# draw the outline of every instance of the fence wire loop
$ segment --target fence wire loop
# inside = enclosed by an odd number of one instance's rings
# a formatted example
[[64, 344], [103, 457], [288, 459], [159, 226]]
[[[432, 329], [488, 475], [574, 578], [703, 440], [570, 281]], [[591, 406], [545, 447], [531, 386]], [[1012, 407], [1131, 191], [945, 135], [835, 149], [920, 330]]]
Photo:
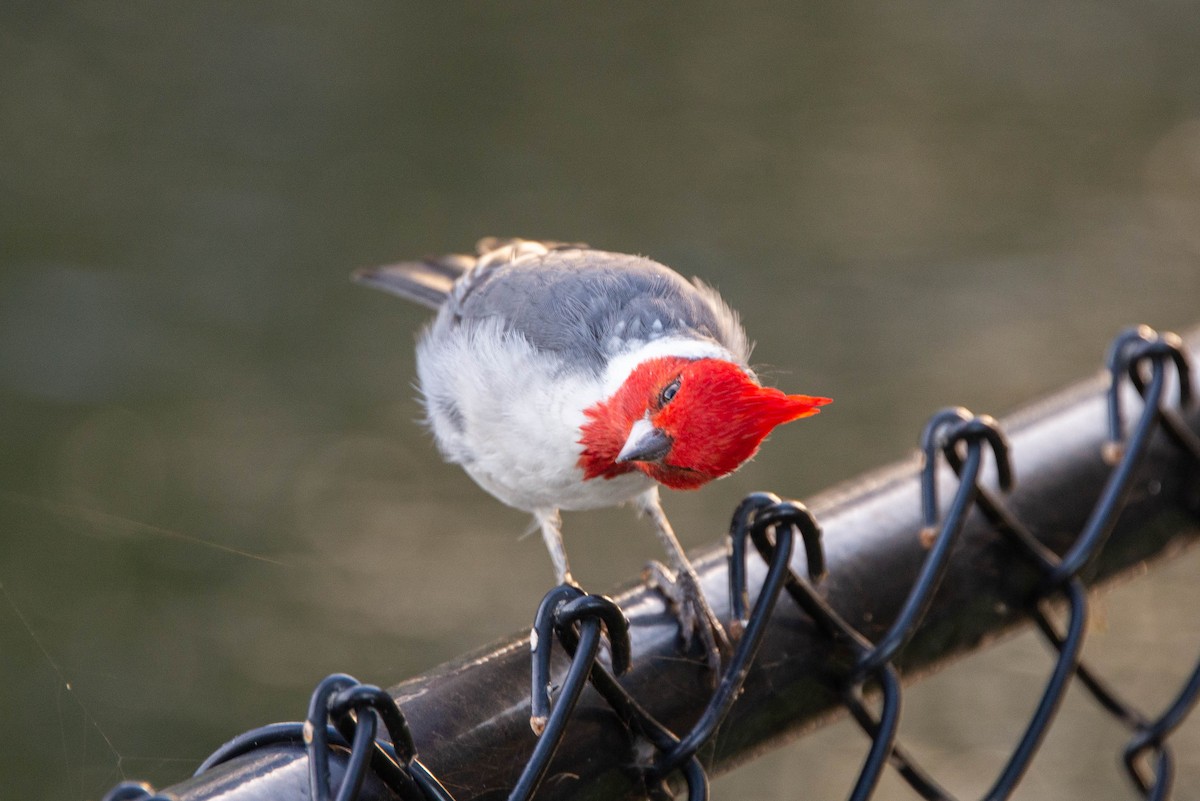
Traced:
[[[870, 669], [860, 681], [848, 676], [843, 692], [843, 700], [861, 726], [870, 734], [872, 745], [862, 767], [851, 799], [867, 799], [874, 789], [891, 754], [894, 762], [903, 756], [893, 748], [899, 719], [900, 703], [900, 686], [898, 674], [892, 665], [884, 663]], [[873, 647], [865, 637], [839, 615], [824, 599], [810, 582], [789, 569], [785, 578], [785, 587], [794, 601], [833, 642], [850, 648], [857, 663], [870, 653]], [[764, 559], [774, 564], [780, 555], [776, 544], [768, 538], [764, 527], [753, 527], [751, 531], [751, 540]], [[878, 718], [873, 717], [866, 708], [862, 695], [863, 684], [870, 679], [882, 693], [882, 707]]]
[[[1179, 443], [1190, 450], [1195, 450], [1196, 437], [1176, 416], [1161, 408], [1158, 394], [1152, 399], [1149, 394], [1154, 375], [1169, 362], [1175, 367], [1178, 387], [1178, 408], [1184, 411], [1192, 403], [1193, 393], [1190, 359], [1179, 336], [1170, 332], [1160, 334], [1147, 326], [1141, 325], [1125, 329], [1113, 340], [1106, 357], [1106, 363], [1111, 379], [1108, 395], [1109, 442], [1104, 455], [1110, 464], [1115, 464], [1122, 454], [1123, 426], [1121, 391], [1122, 380], [1126, 376], [1148, 406], [1154, 406], [1156, 411], [1167, 413], [1169, 419], [1164, 420], [1171, 438], [1189, 440]], [[1145, 374], [1148, 369], [1151, 375], [1149, 381]]]
[[[1146, 326], [1139, 326], [1120, 333], [1110, 348], [1108, 357], [1111, 379], [1108, 395], [1109, 444], [1104, 455], [1114, 467], [1092, 514], [1079, 537], [1050, 577], [1050, 585], [1061, 585], [1065, 579], [1078, 574], [1100, 550], [1114, 527], [1135, 473], [1150, 444], [1157, 422], [1168, 419], [1162, 403], [1166, 382], [1168, 363], [1176, 367], [1181, 405], [1191, 401], [1190, 365], [1176, 335], [1161, 336]], [[1143, 409], [1129, 435], [1125, 438], [1121, 409], [1121, 380], [1127, 375], [1144, 399]], [[1168, 423], [1167, 431], [1173, 440], [1194, 453], [1198, 452], [1193, 435], [1190, 439]], [[1148, 382], [1141, 375], [1143, 369], [1148, 369], [1150, 376]]]
[[[756, 530], [760, 536], [765, 529], [784, 524], [794, 526], [800, 534], [805, 547], [807, 570], [810, 581], [819, 581], [826, 571], [821, 528], [807, 508], [796, 502], [783, 502], [774, 493], [751, 493], [739, 505], [733, 514], [728, 538], [730, 598], [733, 623], [731, 630], [739, 637], [748, 623], [749, 598], [747, 589], [745, 555], [747, 539]], [[763, 556], [770, 565], [774, 559], [773, 549], [770, 556]]]
[[[576, 586], [564, 584], [551, 590], [541, 601], [531, 633], [532, 679], [530, 726], [539, 739], [517, 782], [508, 797], [510, 801], [526, 801], [536, 791], [565, 733], [566, 725], [592, 672], [600, 667], [598, 660], [601, 633], [608, 631], [614, 669], [620, 674], [628, 669], [630, 654], [627, 619], [612, 600], [603, 596], [588, 595]], [[571, 663], [560, 689], [558, 702], [552, 704], [551, 645], [557, 635], [571, 657]]]
[[[275, 723], [249, 731], [225, 743], [199, 766], [194, 775], [198, 776], [220, 764], [247, 753], [275, 745], [302, 745], [308, 756], [309, 796], [314, 801], [328, 801], [333, 794], [338, 801], [349, 801], [358, 797], [368, 768], [403, 801], [452, 801], [452, 796], [419, 760], [409, 728], [396, 703], [386, 691], [371, 685], [363, 685], [347, 674], [333, 674], [320, 682], [311, 696], [306, 720], [302, 723]], [[334, 795], [329, 755], [332, 747], [349, 753], [341, 784]], [[385, 740], [376, 737], [380, 720], [389, 735]]]
[[[860, 681], [894, 658], [915, 633], [944, 577], [954, 544], [963, 529], [979, 489], [977, 481], [982, 464], [982, 448], [986, 442], [994, 453], [1000, 485], [1005, 489], [1011, 487], [1013, 474], [1009, 459], [1009, 446], [996, 421], [989, 416], [975, 416], [960, 407], [941, 410], [931, 418], [922, 435], [923, 466], [921, 487], [922, 507], [925, 528], [920, 535], [928, 543], [928, 533], [934, 532], [929, 553], [905, 602], [889, 630], [873, 648], [860, 656], [853, 673], [854, 679]], [[959, 446], [965, 446], [959, 485], [939, 528], [938, 518], [936, 458], [938, 453], [959, 455]]]
[[[1010, 457], [1010, 447], [1007, 439], [996, 420], [988, 415], [975, 416], [963, 407], [949, 407], [934, 414], [926, 424], [920, 437], [920, 448], [922, 456], [921, 497], [926, 539], [931, 539], [937, 529], [938, 513], [936, 470], [938, 453], [943, 453], [949, 463], [962, 465], [963, 459], [959, 446], [974, 440], [987, 441], [994, 454], [999, 487], [1007, 493], [1014, 486], [1014, 475]], [[961, 479], [961, 472], [956, 468]]]
[[[568, 652], [575, 661], [580, 632], [589, 631], [595, 627], [597, 636], [602, 628], [608, 632], [614, 672], [619, 676], [629, 668], [631, 648], [628, 633], [628, 620], [618, 606], [606, 596], [588, 595], [575, 585], [563, 584], [549, 591], [540, 604], [530, 636], [532, 660], [531, 679], [531, 729], [540, 737], [545, 730], [552, 711], [551, 655], [553, 638], [568, 636]], [[582, 665], [579, 669], [590, 668], [590, 665]], [[564, 635], [568, 628], [571, 634]]]
[[[764, 536], [769, 528], [775, 534], [775, 552], [768, 562], [768, 571], [752, 610], [746, 619], [733, 653], [702, 715], [687, 736], [659, 762], [655, 770], [662, 775], [678, 767], [711, 738], [717, 727], [729, 712], [747, 676], [766, 629], [767, 623], [785, 583], [794, 546], [794, 534], [798, 527], [810, 532], [809, 541], [819, 544], [819, 528], [803, 505], [796, 502], [783, 502], [773, 496], [764, 496], [773, 499], [769, 505], [762, 505], [760, 496], [755, 503], [739, 505], [731, 525], [730, 576], [737, 575], [741, 586], [731, 578], [731, 604], [746, 601], [745, 576], [745, 547], [741, 545], [747, 533], [757, 531]], [[818, 561], [823, 565], [823, 555]]]
[[[589, 678], [595, 689], [616, 714], [619, 720], [634, 736], [643, 738], [658, 752], [671, 751], [679, 742], [679, 738], [651, 715], [620, 685], [612, 673], [601, 662], [593, 661]], [[689, 801], [702, 801], [708, 798], [708, 780], [699, 760], [693, 756], [679, 768], [687, 783]], [[581, 627], [576, 624], [550, 627], [557, 636], [567, 654], [574, 660], [581, 646]], [[647, 794], [654, 798], [664, 800], [674, 797], [661, 777], [650, 778], [642, 771]], [[581, 591], [569, 593], [559, 588], [551, 590], [539, 610], [544, 609], [548, 603], [562, 607], [564, 595], [570, 598], [584, 599]], [[562, 708], [565, 717], [570, 711], [561, 698], [556, 708]], [[539, 686], [548, 686], [548, 678], [544, 679], [535, 679]], [[543, 618], [539, 613], [538, 622]]]
[[111, 789], [102, 797], [101, 801], [171, 801], [166, 797], [155, 793], [151, 785], [145, 782], [137, 781], [123, 781]]

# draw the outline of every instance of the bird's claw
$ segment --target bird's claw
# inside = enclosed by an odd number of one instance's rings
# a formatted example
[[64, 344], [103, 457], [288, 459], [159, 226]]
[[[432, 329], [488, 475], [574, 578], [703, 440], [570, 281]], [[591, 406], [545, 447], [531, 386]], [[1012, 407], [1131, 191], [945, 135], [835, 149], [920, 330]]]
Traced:
[[705, 650], [706, 663], [710, 669], [714, 684], [720, 673], [723, 655], [731, 652], [729, 637], [707, 601], [696, 575], [691, 570], [672, 571], [658, 561], [652, 561], [647, 564], [643, 577], [652, 586], [660, 590], [673, 607], [680, 626], [680, 637], [685, 648], [690, 646], [697, 636]]

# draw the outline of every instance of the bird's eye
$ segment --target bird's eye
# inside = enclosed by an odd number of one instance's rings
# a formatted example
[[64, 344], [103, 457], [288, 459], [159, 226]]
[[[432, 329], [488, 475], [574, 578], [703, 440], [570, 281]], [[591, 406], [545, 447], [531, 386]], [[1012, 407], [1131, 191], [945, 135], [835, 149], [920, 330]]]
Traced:
[[681, 377], [677, 377], [661, 391], [658, 399], [660, 407], [669, 403], [676, 396], [681, 384]]

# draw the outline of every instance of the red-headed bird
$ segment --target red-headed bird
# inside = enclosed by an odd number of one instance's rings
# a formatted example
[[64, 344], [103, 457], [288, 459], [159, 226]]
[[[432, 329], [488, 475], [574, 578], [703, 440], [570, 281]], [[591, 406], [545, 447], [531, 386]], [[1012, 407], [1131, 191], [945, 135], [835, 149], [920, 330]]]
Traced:
[[534, 514], [560, 582], [573, 583], [562, 538], [560, 513], [632, 502], [652, 519], [669, 557], [670, 573], [656, 565], [655, 578], [676, 606], [685, 642], [695, 630], [704, 641], [710, 663], [718, 666], [725, 633], [702, 595], [698, 580], [661, 508], [657, 484], [689, 490], [731, 473], [755, 454], [764, 438], [778, 425], [815, 414], [830, 399], [790, 394], [762, 386], [748, 365], [750, 345], [736, 315], [712, 288], [644, 257], [593, 250], [582, 244], [486, 239], [477, 244], [478, 257], [459, 255], [357, 271], [355, 279], [438, 310], [435, 320], [423, 331], [417, 346], [417, 368], [428, 424], [444, 459], [462, 466], [480, 486], [508, 505]]

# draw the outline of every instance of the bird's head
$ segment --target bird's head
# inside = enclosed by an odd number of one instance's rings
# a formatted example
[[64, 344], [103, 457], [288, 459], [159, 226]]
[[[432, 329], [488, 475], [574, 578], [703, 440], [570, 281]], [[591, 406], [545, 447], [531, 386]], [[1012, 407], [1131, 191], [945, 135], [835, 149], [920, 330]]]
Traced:
[[588, 421], [582, 427], [580, 465], [587, 479], [599, 477], [610, 478], [636, 469], [673, 489], [692, 489], [730, 473], [754, 455], [765, 438], [776, 426], [817, 413], [831, 399], [801, 395], [788, 395], [777, 389], [761, 386], [748, 372], [732, 362], [713, 358], [692, 360], [672, 356], [648, 359], [634, 368], [616, 393], [584, 411]]

